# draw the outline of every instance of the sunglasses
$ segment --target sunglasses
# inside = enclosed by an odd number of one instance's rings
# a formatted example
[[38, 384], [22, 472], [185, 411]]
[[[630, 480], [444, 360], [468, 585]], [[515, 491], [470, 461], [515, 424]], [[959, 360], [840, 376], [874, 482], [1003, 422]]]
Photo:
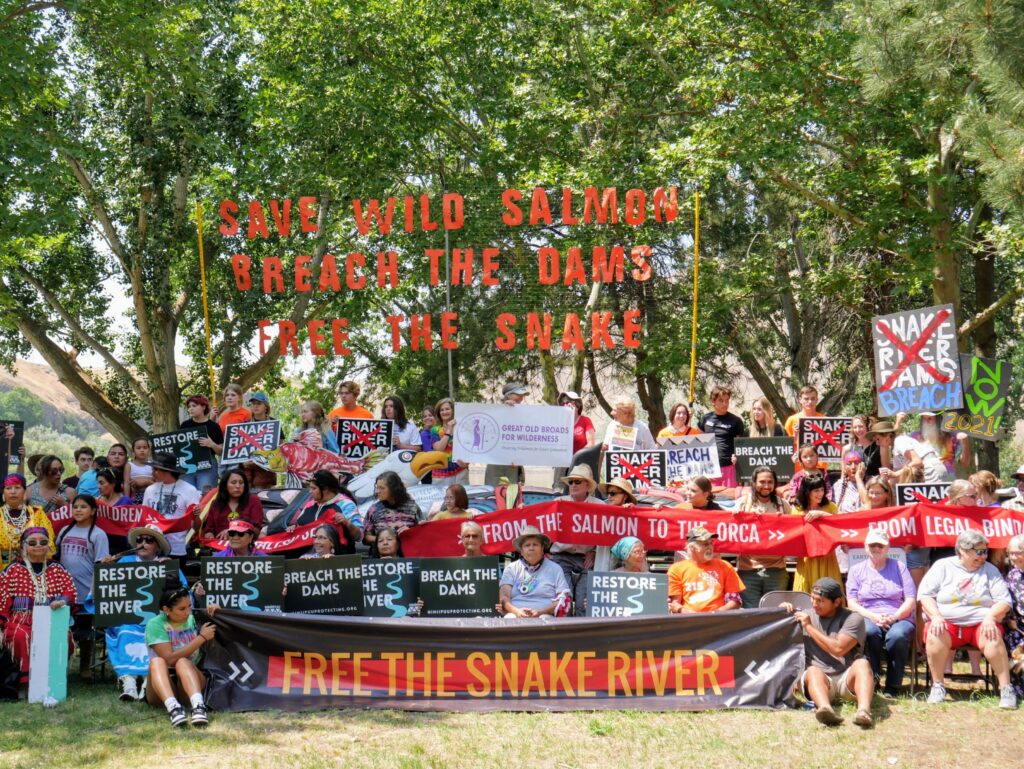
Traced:
[[964, 551], [966, 553], [972, 553], [978, 556], [987, 556], [989, 549], [987, 548], [965, 548]]
[[49, 540], [28, 540], [25, 544], [30, 547], [44, 547], [49, 545]]
[[240, 537], [253, 533], [248, 531], [243, 532], [241, 531], [228, 531], [228, 537]]
[[144, 535], [136, 537], [136, 542], [139, 544], [157, 544], [157, 539], [153, 537]]
[[619, 490], [609, 490], [608, 492], [608, 496], [624, 496], [626, 495], [625, 491]]
[[568, 486], [569, 485], [576, 485], [585, 484], [586, 482], [587, 481], [576, 479], [571, 479], [567, 481]]

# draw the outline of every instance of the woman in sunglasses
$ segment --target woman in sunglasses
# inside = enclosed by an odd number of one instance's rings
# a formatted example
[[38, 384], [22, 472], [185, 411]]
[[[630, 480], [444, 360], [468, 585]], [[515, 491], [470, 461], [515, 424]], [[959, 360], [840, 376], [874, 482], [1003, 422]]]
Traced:
[[[3, 630], [3, 643], [11, 652], [20, 669], [19, 685], [28, 686], [29, 652], [31, 641], [33, 607], [46, 604], [55, 609], [75, 604], [76, 597], [74, 581], [68, 572], [58, 564], [49, 560], [51, 540], [50, 534], [45, 528], [33, 526], [25, 529], [20, 538], [21, 557], [5, 570], [0, 587], [0, 624]], [[69, 649], [72, 640], [69, 633]]]
[[256, 549], [255, 543], [258, 533], [255, 527], [250, 522], [240, 519], [235, 519], [229, 524], [226, 532], [228, 547], [215, 553], [213, 557], [228, 557], [267, 556], [265, 552]]
[[[148, 655], [145, 651], [145, 621], [135, 624], [127, 624], [106, 629], [106, 644], [109, 660], [117, 675], [120, 689], [119, 697], [123, 702], [143, 699], [146, 691], [145, 677], [148, 673]], [[138, 527], [131, 530], [128, 535], [129, 550], [101, 559], [105, 563], [117, 562], [124, 563], [169, 561], [170, 546], [162, 532], [152, 527]], [[165, 589], [175, 589], [187, 585], [184, 574], [178, 569], [178, 584], [169, 579], [165, 583]]]
[[923, 632], [929, 668], [934, 682], [927, 700], [929, 704], [941, 704], [945, 699], [946, 662], [951, 652], [963, 646], [979, 649], [989, 661], [999, 683], [1001, 709], [1015, 709], [1018, 700], [1011, 686], [1008, 656], [1003, 641], [1003, 621], [1011, 607], [1012, 599], [1005, 583], [997, 568], [987, 561], [988, 541], [981, 531], [970, 529], [960, 533], [956, 541], [956, 556], [938, 560], [925, 576], [918, 590], [920, 603], [927, 618]]

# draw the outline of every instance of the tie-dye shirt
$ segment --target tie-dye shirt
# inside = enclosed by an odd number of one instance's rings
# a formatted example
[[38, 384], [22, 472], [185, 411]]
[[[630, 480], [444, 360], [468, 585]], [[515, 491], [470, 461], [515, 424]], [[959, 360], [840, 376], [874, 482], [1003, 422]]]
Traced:
[[[147, 622], [145, 634], [146, 646], [151, 647], [161, 643], [170, 643], [172, 651], [176, 651], [190, 643], [197, 635], [197, 631], [194, 616], [190, 614], [184, 625], [175, 626], [162, 611]], [[150, 654], [151, 658], [157, 656], [150, 647]]]

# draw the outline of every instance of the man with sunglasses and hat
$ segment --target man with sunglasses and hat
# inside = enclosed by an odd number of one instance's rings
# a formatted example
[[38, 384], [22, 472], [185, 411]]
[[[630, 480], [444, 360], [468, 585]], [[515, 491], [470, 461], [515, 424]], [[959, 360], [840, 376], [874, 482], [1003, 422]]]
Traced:
[[[584, 602], [586, 591], [586, 581], [582, 576], [595, 566], [596, 548], [592, 545], [578, 545], [556, 542], [550, 547], [551, 559], [562, 568], [565, 578], [572, 587], [575, 606], [574, 615], [581, 616], [585, 613]], [[558, 497], [557, 500], [596, 504], [606, 504], [604, 500], [597, 498], [594, 493], [598, 485], [589, 466], [585, 464], [578, 464], [559, 480], [569, 488], [569, 494]]]
[[[143, 505], [153, 508], [166, 519], [178, 519], [184, 517], [192, 506], [200, 503], [200, 494], [196, 487], [179, 478], [184, 472], [178, 465], [174, 453], [157, 453], [152, 456], [151, 464], [155, 481], [146, 489], [143, 500]], [[189, 530], [166, 534], [166, 540], [170, 548], [170, 555], [179, 559], [183, 567], [186, 554], [186, 543]]]
[[742, 603], [741, 594], [745, 588], [734, 567], [714, 555], [713, 541], [719, 537], [702, 526], [694, 526], [688, 532], [686, 549], [687, 559], [676, 562], [668, 570], [668, 587], [670, 612], [676, 614], [726, 611], [740, 608]]

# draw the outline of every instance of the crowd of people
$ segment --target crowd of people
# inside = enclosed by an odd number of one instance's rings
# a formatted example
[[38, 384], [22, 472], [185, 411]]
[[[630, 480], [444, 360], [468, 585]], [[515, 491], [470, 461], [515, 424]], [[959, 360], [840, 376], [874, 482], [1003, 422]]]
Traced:
[[[361, 552], [376, 558], [400, 557], [403, 532], [434, 519], [462, 518], [461, 541], [467, 556], [480, 555], [484, 537], [467, 494], [468, 466], [453, 457], [455, 403], [447, 397], [420, 411], [421, 428], [408, 415], [401, 397], [387, 396], [378, 417], [359, 404], [360, 384], [347, 380], [337, 384], [338, 403], [329, 411], [313, 400], [299, 406], [301, 423], [289, 439], [319, 450], [339, 452], [334, 423], [343, 418], [394, 420], [394, 449], [442, 452], [446, 459], [420, 480], [444, 488], [442, 504], [422, 511], [397, 472], [382, 472], [375, 480], [373, 504], [363, 511], [339, 474], [322, 468], [308, 478], [311, 505], [267, 521], [257, 490], [273, 484], [274, 475], [249, 466], [218, 467], [227, 425], [272, 418], [268, 395], [228, 385], [219, 411], [201, 394], [186, 399], [184, 427], [203, 426], [214, 460], [210, 469], [184, 474], [173, 454], [155, 452], [145, 435], [128, 446], [116, 442], [102, 457], [86, 446], [75, 452], [75, 474], [68, 474], [59, 457], [21, 454], [21, 466], [4, 480], [0, 529], [0, 620], [4, 640], [25, 683], [33, 605], [73, 606], [83, 676], [90, 676], [94, 634], [89, 612], [93, 571], [97, 562], [177, 560], [178, 583], [165, 596], [161, 613], [147, 623], [106, 630], [106, 646], [125, 700], [142, 699], [165, 707], [175, 727], [189, 722], [202, 727], [207, 720], [196, 653], [213, 637], [213, 625], [195, 626], [184, 572], [196, 543], [215, 539], [219, 557], [260, 555], [259, 538], [325, 520], [315, 531], [306, 559]], [[791, 590], [810, 596], [808, 606], [787, 606], [806, 631], [807, 672], [801, 685], [822, 724], [835, 725], [841, 720], [830, 703], [844, 697], [857, 701], [855, 724], [871, 726], [870, 700], [878, 681], [886, 698], [900, 693], [912, 644], [921, 643], [933, 683], [927, 701], [943, 702], [951, 654], [963, 646], [988, 659], [999, 683], [1001, 707], [1013, 708], [1024, 691], [1024, 537], [1015, 537], [1004, 551], [991, 549], [980, 531], [963, 532], [952, 550], [907, 547], [894, 555], [884, 532], [874, 531], [865, 540], [866, 557], [854, 564], [844, 547], [824, 556], [795, 559], [740, 554], [734, 566], [714, 549], [715, 533], [695, 526], [668, 571], [670, 613], [683, 614], [757, 608], [768, 593]], [[988, 471], [969, 473], [973, 463], [968, 436], [940, 432], [938, 414], [921, 413], [918, 431], [906, 432], [907, 415], [888, 421], [857, 415], [836, 469], [821, 460], [814, 445], [794, 445], [795, 474], [782, 485], [771, 467], [757, 467], [745, 487], [737, 485], [735, 440], [742, 437], [795, 436], [800, 417], [820, 417], [817, 392], [809, 386], [800, 391], [800, 409], [781, 425], [766, 398], [754, 399], [748, 424], [731, 410], [732, 392], [717, 386], [710, 393], [711, 408], [694, 424], [690, 405], [678, 402], [670, 411], [669, 424], [654, 437], [628, 398], [615, 402], [601, 442], [577, 392], [562, 392], [557, 404], [573, 411], [573, 452], [606, 451], [629, 439], [634, 449], [655, 449], [661, 440], [705, 433], [714, 435], [721, 478], [684, 478], [677, 488], [685, 508], [802, 516], [808, 522], [840, 513], [894, 506], [893, 486], [899, 482], [948, 481], [950, 505], [1004, 505], [1024, 512], [1024, 466], [1015, 473], [1016, 494], [1000, 498], [998, 479]], [[586, 574], [595, 568], [595, 547], [553, 541], [530, 527], [515, 540], [516, 556], [503, 571], [495, 609], [508, 618], [584, 614]], [[597, 479], [589, 462], [553, 469], [564, 500], [627, 507], [642, 504], [636, 489], [624, 478]], [[186, 530], [165, 533], [153, 528], [135, 528], [126, 538], [109, 535], [96, 525], [98, 506], [147, 505], [171, 521], [193, 514], [203, 494], [215, 490], [204, 513]], [[643, 541], [628, 536], [609, 550], [614, 570], [640, 572], [650, 569]], [[488, 468], [488, 478], [514, 483], [524, 480], [521, 466]], [[55, 537], [49, 514], [70, 503], [74, 520]], [[514, 381], [502, 389], [505, 404], [523, 403], [528, 388]], [[148, 660], [133, 653], [141, 642], [150, 650]]]

